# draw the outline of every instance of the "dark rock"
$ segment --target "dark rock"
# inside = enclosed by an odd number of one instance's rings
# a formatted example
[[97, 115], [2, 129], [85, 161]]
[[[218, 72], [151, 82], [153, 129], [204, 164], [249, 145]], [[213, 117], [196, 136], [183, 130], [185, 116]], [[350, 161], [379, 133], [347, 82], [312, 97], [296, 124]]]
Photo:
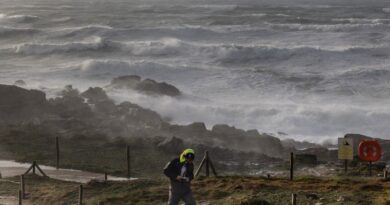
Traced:
[[129, 75], [125, 76], [121, 76], [113, 79], [111, 82], [110, 86], [117, 89], [122, 89], [126, 88], [133, 89], [141, 82], [141, 77], [136, 75]]
[[180, 95], [180, 91], [174, 86], [167, 83], [163, 82], [160, 83], [150, 79], [146, 79], [142, 81], [141, 82], [141, 77], [134, 75], [130, 75], [126, 76], [122, 76], [115, 78], [111, 81], [110, 88], [119, 89], [131, 89], [139, 91], [148, 94], [166, 95], [169, 96], [176, 96]]
[[145, 79], [147, 80], [142, 81], [136, 86], [136, 90], [150, 94], [156, 94], [172, 96], [176, 96], [180, 95], [180, 91], [175, 87], [172, 85], [165, 83], [166, 82], [159, 83], [155, 81], [150, 79]]
[[89, 89], [80, 94], [83, 97], [87, 98], [89, 103], [94, 103], [104, 101], [110, 101], [110, 100], [106, 93], [102, 88], [98, 87], [90, 87]]

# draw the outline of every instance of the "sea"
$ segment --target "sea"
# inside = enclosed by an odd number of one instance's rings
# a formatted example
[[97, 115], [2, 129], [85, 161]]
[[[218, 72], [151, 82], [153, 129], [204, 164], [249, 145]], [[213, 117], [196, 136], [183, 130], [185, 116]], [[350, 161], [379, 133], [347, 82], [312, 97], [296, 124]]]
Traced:
[[390, 140], [390, 2], [385, 0], [208, 0], [13, 0], [0, 0], [0, 84], [13, 84], [18, 80], [24, 80], [28, 89], [38, 89], [46, 92], [48, 97], [54, 97], [67, 84], [82, 91], [95, 86], [106, 87], [115, 76], [135, 75], [169, 83], [177, 87], [183, 94], [178, 97], [144, 95], [132, 90], [124, 91], [107, 90], [108, 94], [117, 102], [129, 101], [158, 112], [163, 118], [172, 123], [185, 125], [194, 122], [204, 122], [210, 130], [215, 124], [226, 124], [242, 129], [256, 129], [261, 133], [268, 133], [283, 139], [288, 138], [319, 143], [331, 143], [348, 133], [357, 133]]

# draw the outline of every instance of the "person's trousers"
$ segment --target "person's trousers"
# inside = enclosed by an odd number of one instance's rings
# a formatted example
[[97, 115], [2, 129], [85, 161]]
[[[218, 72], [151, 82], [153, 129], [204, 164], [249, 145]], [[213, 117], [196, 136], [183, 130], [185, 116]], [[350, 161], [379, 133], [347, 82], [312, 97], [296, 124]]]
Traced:
[[190, 187], [190, 183], [184, 183], [173, 181], [171, 181], [171, 183], [169, 191], [169, 198], [168, 205], [178, 205], [181, 200], [185, 201], [185, 205], [196, 205], [196, 202], [192, 194], [192, 191]]

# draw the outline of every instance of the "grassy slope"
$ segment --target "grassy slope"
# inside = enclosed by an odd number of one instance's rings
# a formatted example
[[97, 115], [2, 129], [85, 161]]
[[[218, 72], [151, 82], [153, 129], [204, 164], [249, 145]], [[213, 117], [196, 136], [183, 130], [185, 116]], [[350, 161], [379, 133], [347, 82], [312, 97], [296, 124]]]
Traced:
[[[349, 205], [363, 204], [386, 205], [390, 205], [390, 182], [384, 182], [378, 179], [372, 178], [299, 178], [295, 181], [291, 182], [285, 179], [268, 179], [256, 177], [233, 177], [205, 178], [201, 178], [194, 181], [193, 188], [198, 204], [243, 205], [259, 204], [259, 201], [266, 200], [271, 204], [284, 205], [289, 203], [292, 193], [298, 193], [297, 204], [314, 204], [321, 201], [325, 204], [344, 204]], [[142, 179], [130, 182], [91, 182], [84, 186], [86, 204], [97, 204], [98, 201], [103, 201], [107, 204], [113, 204], [117, 205], [128, 204], [137, 205], [166, 204], [168, 196], [168, 181], [165, 179]], [[78, 183], [64, 182], [55, 180], [29, 176], [27, 179], [27, 189], [31, 194], [34, 204], [76, 204], [78, 195]], [[1, 195], [16, 195], [17, 186], [7, 182], [0, 182], [0, 190]], [[350, 199], [344, 202], [336, 202], [340, 196], [345, 196]], [[12, 178], [10, 180], [17, 180], [17, 178]]]

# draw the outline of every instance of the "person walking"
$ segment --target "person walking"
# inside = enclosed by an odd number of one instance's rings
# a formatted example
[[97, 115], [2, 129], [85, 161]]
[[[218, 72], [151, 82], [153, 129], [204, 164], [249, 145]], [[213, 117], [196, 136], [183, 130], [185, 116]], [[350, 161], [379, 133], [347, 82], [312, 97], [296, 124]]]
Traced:
[[179, 158], [175, 158], [166, 165], [164, 169], [164, 173], [170, 180], [169, 196], [168, 205], [178, 205], [181, 199], [185, 202], [185, 205], [196, 205], [196, 202], [193, 196], [191, 188], [191, 182], [194, 177], [193, 171], [194, 167], [193, 162], [195, 155], [194, 151], [191, 149], [185, 149], [181, 154]]

